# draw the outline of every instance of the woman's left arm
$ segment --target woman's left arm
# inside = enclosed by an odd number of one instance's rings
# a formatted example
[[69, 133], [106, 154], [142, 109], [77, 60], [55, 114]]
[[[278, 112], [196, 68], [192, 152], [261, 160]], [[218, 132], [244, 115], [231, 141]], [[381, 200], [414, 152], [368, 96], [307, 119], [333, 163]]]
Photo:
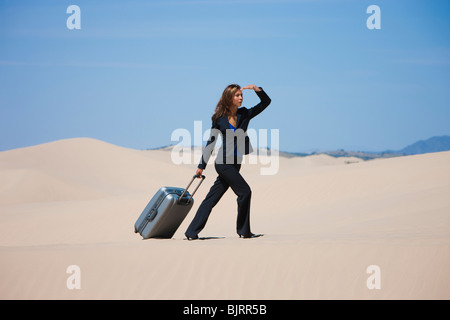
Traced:
[[262, 88], [252, 84], [241, 88], [241, 90], [249, 89], [253, 89], [258, 96], [260, 98], [261, 102], [249, 110], [249, 115], [250, 119], [256, 116], [264, 110], [271, 102], [271, 101], [270, 97], [266, 94]]

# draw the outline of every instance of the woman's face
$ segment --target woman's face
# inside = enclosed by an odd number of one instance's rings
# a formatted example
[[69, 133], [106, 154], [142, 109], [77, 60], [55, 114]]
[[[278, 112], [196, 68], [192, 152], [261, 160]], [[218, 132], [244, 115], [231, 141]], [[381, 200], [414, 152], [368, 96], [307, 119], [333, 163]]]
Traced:
[[242, 92], [240, 89], [236, 91], [233, 98], [233, 106], [237, 108], [241, 106], [242, 105], [243, 97]]

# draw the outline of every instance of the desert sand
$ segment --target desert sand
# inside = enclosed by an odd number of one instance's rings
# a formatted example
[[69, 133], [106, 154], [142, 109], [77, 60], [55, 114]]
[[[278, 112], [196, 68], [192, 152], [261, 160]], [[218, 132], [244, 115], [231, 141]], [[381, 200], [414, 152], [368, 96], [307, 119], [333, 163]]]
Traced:
[[[172, 239], [144, 239], [134, 232], [134, 223], [153, 194], [162, 186], [185, 187], [195, 172], [196, 164], [175, 165], [171, 160], [171, 152], [166, 150], [132, 150], [89, 138], [75, 138], [24, 148], [0, 152], [0, 299], [450, 299], [450, 152], [365, 161], [319, 155], [300, 158], [279, 158], [279, 172], [274, 175], [260, 175], [260, 164], [244, 165], [241, 172], [252, 188], [252, 232], [265, 234], [258, 239], [239, 239], [235, 232], [236, 197], [230, 189], [213, 211], [206, 227], [200, 235], [207, 240], [184, 241], [184, 232], [216, 177], [216, 173], [212, 164], [205, 169], [206, 180], [197, 192], [192, 209]], [[72, 274], [66, 271], [72, 264], [79, 267], [79, 288], [70, 289], [67, 283]], [[378, 266], [378, 272], [371, 271], [370, 266]]]

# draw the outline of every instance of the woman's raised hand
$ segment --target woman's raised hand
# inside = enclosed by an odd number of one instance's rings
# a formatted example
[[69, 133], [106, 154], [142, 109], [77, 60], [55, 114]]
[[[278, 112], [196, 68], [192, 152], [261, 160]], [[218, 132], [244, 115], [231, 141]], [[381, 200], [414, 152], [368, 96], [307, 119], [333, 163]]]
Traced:
[[257, 92], [261, 91], [261, 89], [257, 86], [253, 84], [252, 84], [241, 88], [241, 90], [250, 89], [252, 89]]

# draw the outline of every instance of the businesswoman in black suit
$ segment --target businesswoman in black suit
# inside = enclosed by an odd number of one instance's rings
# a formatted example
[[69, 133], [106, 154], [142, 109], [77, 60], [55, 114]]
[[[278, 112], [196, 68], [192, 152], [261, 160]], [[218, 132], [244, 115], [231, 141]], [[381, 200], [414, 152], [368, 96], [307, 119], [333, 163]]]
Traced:
[[[251, 189], [239, 172], [241, 167], [243, 155], [252, 152], [252, 148], [246, 132], [248, 127], [249, 121], [260, 113], [270, 104], [271, 100], [262, 88], [252, 84], [242, 88], [236, 84], [231, 84], [225, 88], [212, 117], [211, 135], [203, 152], [201, 160], [195, 174], [200, 177], [205, 169], [219, 135], [222, 137], [222, 144], [215, 161], [215, 167], [218, 177], [205, 198], [199, 207], [195, 216], [185, 233], [188, 240], [198, 239], [198, 234], [204, 227], [213, 208], [230, 186], [237, 196], [238, 209], [237, 222], [237, 232], [241, 238], [254, 238], [262, 235], [250, 232], [250, 213]], [[242, 91], [246, 89], [254, 90], [260, 99], [260, 103], [249, 109], [241, 107], [243, 99]]]

